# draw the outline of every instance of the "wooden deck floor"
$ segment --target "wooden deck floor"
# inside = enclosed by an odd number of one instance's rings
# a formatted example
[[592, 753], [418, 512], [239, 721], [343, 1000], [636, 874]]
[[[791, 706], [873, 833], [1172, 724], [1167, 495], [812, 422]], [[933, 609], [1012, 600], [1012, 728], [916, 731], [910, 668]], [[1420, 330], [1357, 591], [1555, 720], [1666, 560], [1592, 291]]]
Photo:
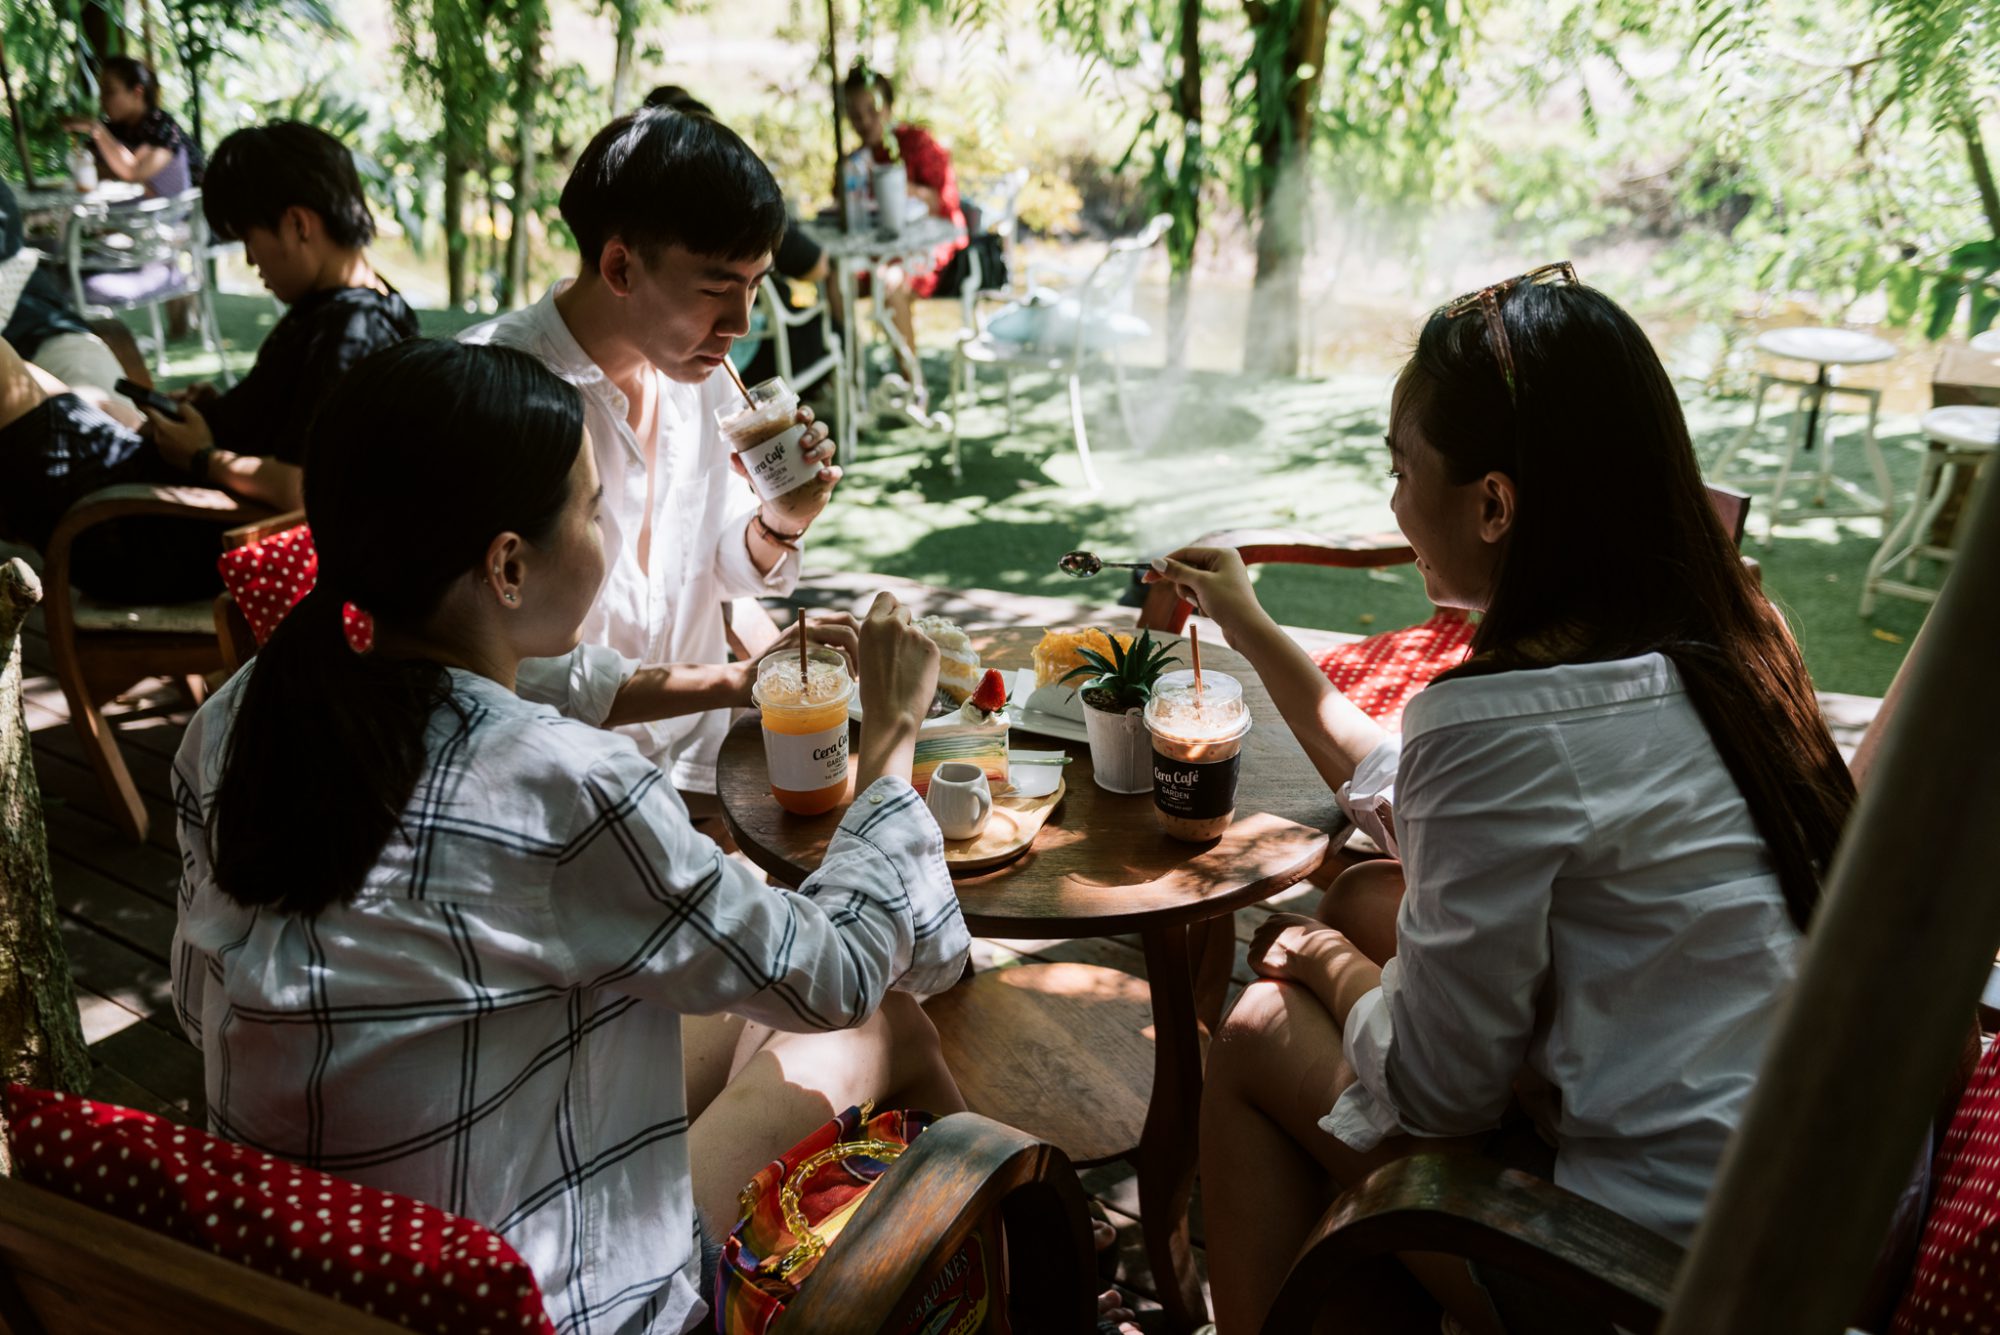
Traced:
[[[185, 1040], [172, 1014], [169, 963], [180, 864], [169, 800], [169, 768], [191, 710], [177, 687], [157, 680], [138, 689], [116, 709], [115, 723], [129, 763], [152, 812], [152, 835], [144, 846], [131, 844], [105, 819], [103, 799], [68, 721], [66, 704], [52, 673], [39, 614], [30, 620], [23, 638], [26, 709], [44, 801], [54, 885], [93, 1069], [92, 1096], [200, 1126], [204, 1119], [202, 1064], [199, 1052]], [[1120, 1284], [1145, 1299], [1155, 1292], [1139, 1239], [1136, 1184], [1129, 1168], [1116, 1164], [1085, 1170], [1084, 1183], [1120, 1230]], [[1023, 961], [1079, 961], [1105, 965], [1143, 978], [1146, 968], [1135, 937], [1077, 941], [980, 941], [974, 949], [981, 968]], [[1047, 599], [1012, 600], [997, 594], [952, 609], [971, 622], [1066, 620], [1062, 605]], [[1250, 980], [1243, 945], [1264, 914], [1274, 910], [1309, 911], [1318, 891], [1307, 883], [1237, 917], [1236, 984]], [[1856, 742], [1876, 702], [1850, 697], [1828, 697], [1828, 712], [1844, 750]], [[818, 601], [848, 603], [832, 581]], [[1202, 1236], [1198, 1195], [1193, 1226], [1198, 1245]]]

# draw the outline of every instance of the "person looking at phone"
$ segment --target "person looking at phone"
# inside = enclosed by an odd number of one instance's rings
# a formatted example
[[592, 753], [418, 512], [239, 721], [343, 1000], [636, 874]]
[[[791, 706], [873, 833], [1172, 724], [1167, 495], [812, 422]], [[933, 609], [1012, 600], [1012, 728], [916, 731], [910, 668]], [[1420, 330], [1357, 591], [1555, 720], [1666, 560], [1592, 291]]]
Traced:
[[[349, 152], [324, 131], [294, 121], [236, 131], [218, 146], [209, 167], [202, 203], [210, 228], [219, 238], [240, 240], [266, 288], [289, 308], [261, 345], [251, 371], [226, 393], [205, 382], [173, 393], [179, 419], [152, 408], [138, 431], [77, 396], [66, 383], [30, 365], [9, 345], [0, 350], [0, 528], [41, 549], [68, 507], [87, 493], [117, 483], [194, 483], [219, 488], [282, 511], [302, 506], [302, 460], [309, 430], [348, 368], [371, 351], [417, 335], [417, 318], [399, 294], [375, 273], [366, 250], [375, 228]], [[198, 521], [145, 517], [99, 525], [82, 536], [73, 551], [75, 583], [93, 595], [118, 602], [185, 601], [218, 590], [216, 529]]]

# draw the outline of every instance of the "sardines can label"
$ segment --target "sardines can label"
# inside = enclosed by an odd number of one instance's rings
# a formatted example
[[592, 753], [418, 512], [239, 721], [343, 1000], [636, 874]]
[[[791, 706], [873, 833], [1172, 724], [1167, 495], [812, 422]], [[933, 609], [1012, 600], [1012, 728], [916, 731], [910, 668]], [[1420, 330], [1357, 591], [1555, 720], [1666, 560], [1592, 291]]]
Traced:
[[1205, 762], [1171, 759], [1155, 748], [1152, 755], [1155, 805], [1158, 809], [1169, 816], [1192, 820], [1206, 820], [1223, 816], [1234, 810], [1241, 752], [1224, 760]]
[[765, 729], [764, 738], [771, 786], [794, 792], [813, 792], [844, 782], [847, 775], [849, 734], [846, 720], [837, 725], [812, 734], [781, 734]]
[[806, 460], [800, 443], [807, 429], [804, 425], [795, 425], [788, 430], [754, 445], [741, 449], [737, 453], [758, 495], [767, 500], [783, 495], [812, 480], [818, 474], [818, 467]]

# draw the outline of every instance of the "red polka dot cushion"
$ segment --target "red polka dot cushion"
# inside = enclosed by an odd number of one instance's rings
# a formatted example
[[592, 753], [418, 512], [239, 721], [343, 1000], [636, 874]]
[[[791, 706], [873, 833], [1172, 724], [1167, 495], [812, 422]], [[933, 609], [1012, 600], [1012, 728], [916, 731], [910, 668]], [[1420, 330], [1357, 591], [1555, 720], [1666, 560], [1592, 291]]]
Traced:
[[1892, 1335], [1963, 1335], [2000, 1330], [2000, 1042], [1988, 1047], [1969, 1081], [1933, 1165], [1933, 1195], [1914, 1274], [1893, 1321]]
[[12, 1084], [7, 1089], [8, 1132], [17, 1176], [27, 1183], [67, 1195], [108, 1214], [209, 1251], [414, 1330], [442, 1332], [554, 1332], [533, 1274], [508, 1243], [484, 1226], [404, 1197], [334, 1178], [135, 1110]]
[[1475, 627], [1469, 618], [1457, 610], [1440, 609], [1432, 618], [1418, 625], [1339, 646], [1319, 658], [1318, 665], [1335, 687], [1363, 711], [1387, 729], [1398, 729], [1404, 707], [1415, 693], [1439, 675], [1462, 662], [1468, 655]]
[[[257, 644], [262, 647], [293, 607], [316, 585], [318, 561], [309, 526], [299, 525], [223, 553], [217, 563], [225, 585], [243, 613]], [[373, 626], [366, 613], [349, 602], [343, 609], [344, 631], [355, 652], [366, 652], [372, 645]]]

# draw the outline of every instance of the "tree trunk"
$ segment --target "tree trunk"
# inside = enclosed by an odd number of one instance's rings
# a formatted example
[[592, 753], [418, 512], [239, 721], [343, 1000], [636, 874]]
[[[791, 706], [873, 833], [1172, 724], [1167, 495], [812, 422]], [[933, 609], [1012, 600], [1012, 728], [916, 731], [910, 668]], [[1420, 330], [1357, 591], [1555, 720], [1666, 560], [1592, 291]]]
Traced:
[[1966, 142], [1969, 160], [1990, 232], [1996, 239], [2000, 239], [2000, 188], [1996, 183], [1993, 167], [1985, 148], [1976, 117], [1969, 114], [1960, 121], [1961, 132]]
[[[456, 144], [447, 142], [444, 152], [443, 213], [447, 263], [448, 301], [455, 308], [462, 308], [467, 300], [468, 237], [465, 224], [466, 182], [471, 166], [463, 149]], [[455, 137], [447, 130], [447, 141]]]
[[[18, 557], [0, 566], [0, 1072], [7, 1080], [79, 1094], [88, 1087], [90, 1065], [65, 952], [60, 939], [49, 871], [40, 794], [24, 712], [19, 628], [41, 597], [40, 581]], [[0, 1137], [0, 1172], [8, 1171], [4, 1137]]]
[[1301, 284], [1310, 191], [1310, 148], [1315, 105], [1321, 81], [1329, 14], [1326, 0], [1299, 0], [1285, 50], [1280, 97], [1285, 113], [1262, 128], [1258, 140], [1263, 167], [1256, 269], [1246, 347], [1246, 369], [1271, 374], [1296, 375], [1301, 360]]
[[513, 95], [514, 125], [514, 155], [509, 237], [503, 306], [516, 309], [527, 303], [530, 219], [533, 211], [534, 185], [537, 165], [535, 149], [535, 110], [540, 80], [540, 55], [547, 12], [540, 0], [524, 0], [518, 20], [520, 27]]
[[610, 113], [614, 119], [632, 109], [633, 102], [631, 88], [639, 15], [640, 0], [616, 0], [616, 43], [613, 75], [610, 96]]
[[1182, 127], [1181, 155], [1177, 169], [1175, 221], [1167, 241], [1172, 264], [1168, 298], [1167, 335], [1167, 366], [1185, 367], [1190, 327], [1192, 266], [1200, 227], [1200, 190], [1205, 173], [1202, 114], [1202, 65], [1200, 45], [1201, 0], [1182, 0], [1180, 7], [1179, 76], [1174, 89], [1175, 110]]

